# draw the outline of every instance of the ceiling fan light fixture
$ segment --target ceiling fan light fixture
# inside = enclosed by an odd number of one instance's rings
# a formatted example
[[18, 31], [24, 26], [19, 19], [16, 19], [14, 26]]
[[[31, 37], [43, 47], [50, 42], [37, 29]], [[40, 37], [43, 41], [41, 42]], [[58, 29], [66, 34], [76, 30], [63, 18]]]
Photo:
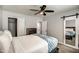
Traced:
[[42, 15], [43, 15], [43, 12], [39, 13]]
[[50, 13], [55, 11], [53, 10], [46, 10], [46, 5], [44, 5], [40, 7], [40, 10], [32, 9], [29, 10], [34, 11], [39, 11], [33, 15], [36, 15], [38, 14], [46, 16], [46, 13], [49, 12]]

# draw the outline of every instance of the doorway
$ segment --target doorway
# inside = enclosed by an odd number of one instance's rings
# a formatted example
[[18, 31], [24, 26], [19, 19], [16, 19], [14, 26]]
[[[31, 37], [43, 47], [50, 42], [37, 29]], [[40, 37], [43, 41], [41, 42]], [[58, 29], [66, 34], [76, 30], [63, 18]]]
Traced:
[[40, 34], [47, 35], [47, 21], [41, 21], [37, 22], [37, 33]]
[[17, 18], [14, 18], [8, 17], [8, 29], [11, 33], [13, 37], [16, 37], [17, 35]]

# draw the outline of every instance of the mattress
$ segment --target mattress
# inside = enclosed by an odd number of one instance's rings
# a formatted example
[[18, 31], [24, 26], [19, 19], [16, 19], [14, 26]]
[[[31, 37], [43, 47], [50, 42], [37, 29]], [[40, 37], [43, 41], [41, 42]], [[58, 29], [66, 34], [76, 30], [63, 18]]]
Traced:
[[47, 53], [48, 51], [48, 43], [44, 40], [41, 38], [37, 36], [31, 35], [26, 35], [28, 36], [15, 37], [13, 37], [13, 39], [12, 43], [14, 47], [14, 52], [17, 53]]

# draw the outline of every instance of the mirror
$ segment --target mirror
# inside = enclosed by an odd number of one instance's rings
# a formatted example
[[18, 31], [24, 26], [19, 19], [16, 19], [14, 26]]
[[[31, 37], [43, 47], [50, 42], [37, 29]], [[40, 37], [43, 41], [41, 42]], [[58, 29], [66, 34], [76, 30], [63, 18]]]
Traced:
[[75, 46], [76, 34], [76, 30], [75, 23], [75, 19], [71, 20], [65, 20], [65, 43], [70, 45]]
[[78, 49], [79, 47], [79, 34], [78, 36]]

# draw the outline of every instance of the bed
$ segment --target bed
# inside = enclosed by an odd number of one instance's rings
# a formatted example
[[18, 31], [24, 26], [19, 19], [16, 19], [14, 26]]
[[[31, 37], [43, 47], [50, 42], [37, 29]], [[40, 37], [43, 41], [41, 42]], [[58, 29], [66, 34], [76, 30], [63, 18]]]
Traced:
[[54, 37], [48, 36], [46, 35], [36, 34], [34, 35], [38, 36], [44, 40], [48, 43], [48, 50], [49, 54], [50, 52], [54, 52], [52, 51], [58, 49], [57, 47], [58, 43], [58, 40]]
[[28, 36], [15, 37], [13, 39], [13, 46], [14, 44], [15, 53], [47, 53], [48, 51], [48, 43], [42, 39], [37, 36], [31, 35], [26, 35]]
[[[56, 47], [57, 49], [58, 40], [55, 38], [42, 35], [38, 35], [36, 34], [34, 35], [30, 35], [18, 37], [14, 37], [13, 39], [13, 43], [15, 51], [15, 53], [48, 53], [49, 52], [50, 54], [51, 50], [53, 53], [52, 49], [53, 51]], [[52, 39], [54, 40], [51, 40]]]
[[7, 52], [12, 53], [49, 53], [58, 51], [57, 47], [58, 43], [58, 40], [56, 38], [44, 35], [39, 34], [41, 35], [35, 34], [22, 36], [16, 37], [12, 37], [11, 33], [8, 31], [4, 31], [4, 33], [0, 35], [0, 52], [5, 53], [9, 53]]

